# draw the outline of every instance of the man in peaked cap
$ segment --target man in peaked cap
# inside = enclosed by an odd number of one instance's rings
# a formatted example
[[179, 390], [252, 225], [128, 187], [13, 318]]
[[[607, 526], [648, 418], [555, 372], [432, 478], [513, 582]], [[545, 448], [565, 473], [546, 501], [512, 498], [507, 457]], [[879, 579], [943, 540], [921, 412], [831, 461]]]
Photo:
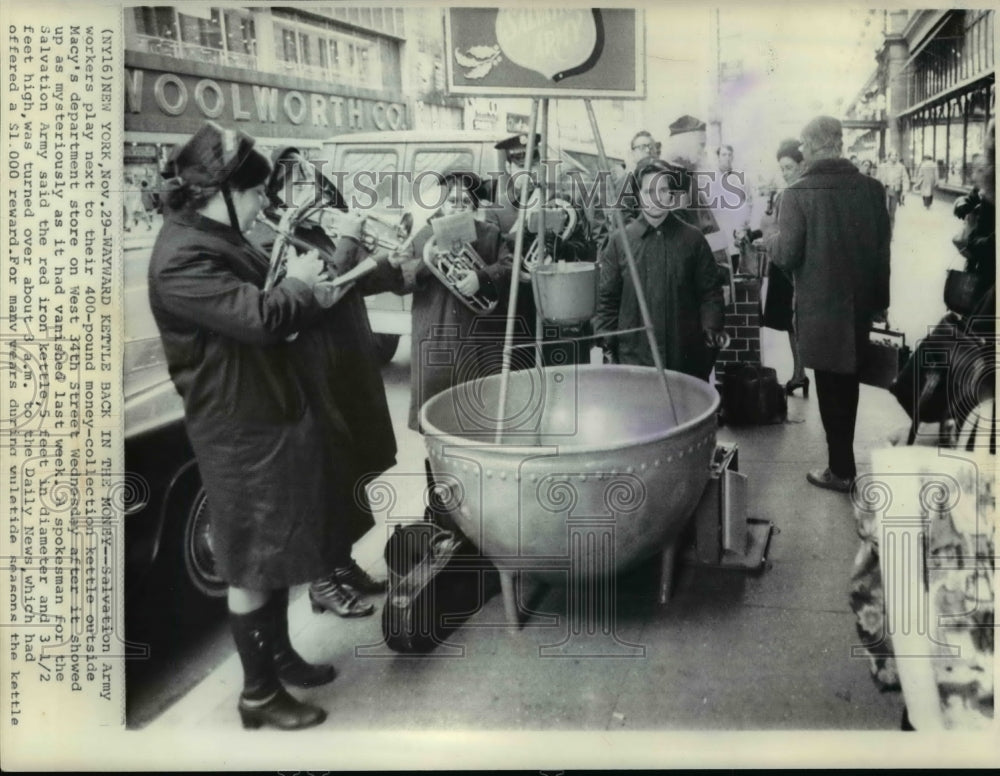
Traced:
[[707, 128], [705, 122], [690, 115], [684, 115], [669, 125], [670, 141], [670, 153], [666, 156], [669, 160], [686, 168], [690, 171], [696, 169], [703, 161], [705, 149], [707, 142]]
[[[495, 148], [504, 152], [508, 163], [517, 165], [518, 167], [523, 168], [527, 151], [528, 135], [524, 134], [519, 134], [503, 140], [495, 144]], [[540, 134], [535, 133], [535, 145], [533, 157], [533, 161], [537, 162], [540, 158], [539, 148], [541, 140]]]
[[[677, 217], [700, 230], [708, 241], [720, 269], [719, 283], [728, 287], [731, 267], [728, 251], [728, 242], [710, 205], [710, 198], [700, 189], [705, 181], [691, 175], [689, 206], [676, 212]], [[707, 142], [707, 129], [704, 121], [689, 115], [684, 115], [669, 125], [670, 138], [668, 142], [668, 152], [662, 157], [690, 173], [705, 170], [705, 150]]]
[[690, 115], [685, 114], [669, 125], [670, 135], [672, 136], [688, 132], [706, 131], [706, 123]]

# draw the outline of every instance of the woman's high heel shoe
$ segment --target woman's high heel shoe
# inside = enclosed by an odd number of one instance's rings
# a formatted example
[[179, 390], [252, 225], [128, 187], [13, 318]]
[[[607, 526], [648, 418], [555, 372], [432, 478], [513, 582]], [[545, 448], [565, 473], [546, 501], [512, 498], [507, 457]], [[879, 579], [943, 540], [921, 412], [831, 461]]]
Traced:
[[797, 380], [789, 380], [785, 385], [785, 391], [787, 396], [792, 396], [797, 389], [802, 388], [803, 397], [808, 398], [809, 396], [810, 380], [808, 376], [804, 376]]

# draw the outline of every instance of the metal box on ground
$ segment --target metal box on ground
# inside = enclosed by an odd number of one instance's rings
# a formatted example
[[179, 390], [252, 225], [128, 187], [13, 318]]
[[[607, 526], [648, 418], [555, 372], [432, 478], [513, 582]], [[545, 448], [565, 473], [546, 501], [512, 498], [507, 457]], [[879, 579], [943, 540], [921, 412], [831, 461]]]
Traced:
[[684, 556], [685, 561], [725, 568], [757, 570], [764, 568], [771, 535], [775, 530], [771, 522], [747, 517], [747, 476], [738, 472], [738, 448], [736, 444], [718, 444], [712, 460], [710, 477], [696, 510], [693, 521], [692, 540]]

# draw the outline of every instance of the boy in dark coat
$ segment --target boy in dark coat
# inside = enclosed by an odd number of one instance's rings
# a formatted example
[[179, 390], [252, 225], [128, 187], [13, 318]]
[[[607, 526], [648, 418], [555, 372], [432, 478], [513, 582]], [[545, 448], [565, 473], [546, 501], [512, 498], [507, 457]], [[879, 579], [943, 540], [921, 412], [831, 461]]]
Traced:
[[[686, 204], [688, 181], [684, 170], [661, 160], [648, 159], [639, 163], [636, 171], [643, 213], [625, 227], [625, 235], [631, 248], [642, 284], [664, 368], [682, 372], [707, 381], [713, 367], [723, 329], [723, 297], [711, 248], [700, 230], [682, 221], [673, 210]], [[600, 259], [600, 287], [594, 327], [597, 334], [642, 326], [637, 297], [619, 240], [611, 239]], [[610, 338], [608, 344], [617, 363], [651, 366], [653, 362], [646, 333], [638, 332]]]

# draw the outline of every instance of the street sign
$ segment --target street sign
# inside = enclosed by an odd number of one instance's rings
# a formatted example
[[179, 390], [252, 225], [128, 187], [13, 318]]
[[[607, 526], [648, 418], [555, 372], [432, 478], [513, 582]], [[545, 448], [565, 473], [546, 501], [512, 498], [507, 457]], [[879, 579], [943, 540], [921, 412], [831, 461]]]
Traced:
[[446, 18], [447, 89], [448, 93], [502, 96], [620, 98], [641, 98], [645, 97], [644, 48], [644, 28], [641, 10], [621, 8], [580, 9], [498, 8], [455, 8], [448, 11]]

